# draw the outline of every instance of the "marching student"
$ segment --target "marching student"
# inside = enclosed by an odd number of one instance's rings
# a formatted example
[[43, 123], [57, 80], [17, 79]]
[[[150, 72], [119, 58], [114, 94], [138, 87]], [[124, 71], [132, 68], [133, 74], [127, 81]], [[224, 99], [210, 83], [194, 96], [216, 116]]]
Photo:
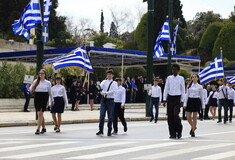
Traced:
[[224, 123], [225, 125], [228, 120], [228, 94], [229, 87], [225, 85], [227, 84], [226, 83], [227, 81], [225, 77], [222, 81], [223, 85], [219, 87], [219, 97], [218, 112], [218, 119], [217, 123], [223, 122], [222, 121], [221, 115], [222, 105], [224, 109]]
[[118, 133], [118, 118], [119, 118], [124, 128], [124, 132], [128, 131], [127, 130], [127, 124], [124, 117], [125, 106], [126, 96], [126, 91], [124, 87], [122, 87], [122, 85], [121, 78], [116, 78], [115, 81], [117, 82], [118, 86], [118, 87], [114, 93], [114, 103], [115, 101], [114, 115], [113, 126], [114, 130], [112, 134], [114, 134], [114, 135]]
[[95, 134], [98, 135], [103, 135], [104, 121], [106, 112], [107, 110], [108, 118], [108, 131], [107, 136], [111, 136], [112, 127], [114, 110], [114, 105], [115, 107], [114, 100], [114, 92], [116, 91], [117, 87], [117, 82], [113, 81], [114, 74], [112, 70], [108, 70], [107, 72], [106, 70], [106, 77], [107, 79], [102, 81], [100, 85], [100, 86], [102, 90], [101, 92], [102, 98], [100, 106], [100, 114], [99, 131]]
[[235, 98], [235, 92], [233, 88], [232, 89], [232, 84], [230, 83], [228, 83], [228, 88], [229, 86], [228, 93], [228, 108], [230, 112], [228, 113], [230, 113], [229, 117], [229, 121], [231, 124], [232, 121], [233, 111], [233, 107], [235, 100], [234, 102]]
[[183, 77], [178, 75], [179, 69], [180, 71], [180, 66], [177, 64], [173, 64], [172, 67], [172, 71], [173, 75], [168, 76], [166, 82], [164, 90], [163, 100], [166, 101], [167, 99], [167, 106], [168, 124], [170, 136], [169, 138], [175, 139], [177, 137], [179, 140], [182, 136], [182, 131], [183, 127], [181, 123], [181, 120], [179, 116], [181, 104], [182, 101], [182, 103], [184, 102], [185, 90], [185, 86], [184, 79]]
[[162, 93], [161, 89], [158, 85], [158, 79], [154, 79], [154, 84], [151, 88], [148, 93], [149, 96], [151, 96], [150, 103], [150, 113], [151, 117], [150, 122], [152, 122], [154, 118], [153, 111], [153, 104], [155, 107], [155, 122], [156, 124], [158, 120], [159, 108], [160, 103], [161, 105], [162, 97]]
[[207, 104], [209, 105], [209, 109], [212, 116], [212, 120], [216, 119], [215, 118], [216, 112], [217, 106], [218, 108], [218, 103], [217, 103], [219, 96], [219, 94], [217, 90], [217, 86], [213, 86], [212, 89], [212, 90], [209, 95], [207, 99]]
[[[30, 91], [34, 91], [35, 92], [34, 103], [36, 111], [38, 116], [37, 125], [37, 129], [35, 133], [35, 134], [39, 135], [38, 134], [46, 132], [44, 116], [43, 114], [46, 109], [48, 103], [49, 95], [50, 97], [52, 105], [54, 102], [51, 92], [51, 82], [47, 80], [47, 76], [46, 71], [45, 69], [41, 69], [38, 74], [38, 76], [37, 78], [30, 87]], [[42, 125], [42, 129], [40, 133], [40, 128]]]
[[[51, 90], [52, 92], [52, 96], [54, 100], [54, 104], [52, 105], [50, 100], [49, 99], [49, 103], [51, 106], [51, 112], [53, 120], [55, 125], [54, 129], [56, 132], [60, 132], [61, 120], [61, 115], [64, 111], [64, 108], [65, 106], [68, 107], [68, 101], [66, 92], [65, 88], [62, 84], [62, 80], [61, 77], [56, 77], [55, 82], [56, 85], [53, 86]], [[56, 119], [56, 115], [57, 113], [57, 117]]]
[[187, 120], [191, 127], [190, 134], [193, 137], [195, 137], [195, 131], [197, 127], [197, 115], [200, 110], [200, 108], [201, 106], [204, 110], [205, 108], [203, 91], [203, 87], [200, 84], [199, 76], [197, 74], [193, 74], [191, 78], [191, 81], [187, 88], [187, 92], [185, 97], [184, 106], [185, 110], [186, 108], [187, 116]]

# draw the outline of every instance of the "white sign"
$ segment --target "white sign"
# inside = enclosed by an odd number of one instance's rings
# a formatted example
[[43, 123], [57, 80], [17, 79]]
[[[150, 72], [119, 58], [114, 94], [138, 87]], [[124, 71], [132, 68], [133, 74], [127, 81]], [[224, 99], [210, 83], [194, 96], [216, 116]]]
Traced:
[[152, 86], [152, 84], [144, 84], [144, 90], [150, 90]]
[[27, 83], [32, 84], [34, 80], [34, 76], [30, 75], [25, 75], [24, 80], [23, 84], [24, 83]]

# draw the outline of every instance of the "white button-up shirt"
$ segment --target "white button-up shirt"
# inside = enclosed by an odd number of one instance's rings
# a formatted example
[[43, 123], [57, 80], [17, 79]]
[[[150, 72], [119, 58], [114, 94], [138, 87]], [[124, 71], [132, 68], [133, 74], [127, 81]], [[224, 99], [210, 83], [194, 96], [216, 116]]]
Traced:
[[196, 83], [197, 84], [192, 83], [191, 87], [187, 89], [187, 92], [185, 97], [184, 106], [188, 105], [187, 104], [188, 98], [200, 98], [201, 102], [202, 108], [205, 108], [205, 103], [203, 91], [203, 88], [200, 84]]
[[155, 86], [154, 84], [150, 90], [149, 89], [148, 95], [154, 98], [159, 98], [160, 103], [162, 99], [162, 93], [161, 88], [157, 85]]
[[[101, 95], [102, 95], [107, 98], [114, 98], [114, 93], [118, 86], [117, 87], [117, 82], [116, 82], [112, 80], [103, 80], [100, 85], [100, 86], [102, 90]], [[107, 91], [109, 86], [112, 81], [112, 83], [110, 87], [108, 93]]]
[[219, 87], [219, 99], [223, 99], [228, 98], [228, 93], [229, 87], [225, 85], [223, 85]]
[[169, 77], [168, 75], [166, 82], [164, 90], [163, 98], [164, 102], [166, 100], [168, 95], [173, 96], [181, 96], [181, 102], [184, 102], [185, 91], [185, 87], [184, 78], [182, 76], [176, 75], [178, 76], [171, 75]]
[[[55, 97], [63, 97], [65, 105], [66, 106], [68, 106], [68, 103], [67, 94], [64, 86], [60, 85], [56, 85], [51, 88], [52, 94], [53, 99]], [[51, 102], [49, 99], [49, 104], [51, 104]]]
[[125, 105], [126, 97], [126, 89], [120, 85], [116, 90], [114, 94], [114, 102], [117, 103], [121, 103], [121, 106], [124, 106]]
[[229, 87], [228, 92], [228, 99], [231, 100], [235, 100], [235, 93], [234, 89]]

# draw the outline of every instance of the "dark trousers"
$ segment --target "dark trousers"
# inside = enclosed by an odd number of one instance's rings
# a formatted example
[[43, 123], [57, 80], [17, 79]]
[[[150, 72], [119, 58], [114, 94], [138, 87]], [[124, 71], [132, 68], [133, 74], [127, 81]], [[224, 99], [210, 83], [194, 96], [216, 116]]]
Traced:
[[200, 107], [200, 111], [198, 112], [199, 114], [199, 119], [202, 120], [203, 120], [203, 109], [201, 105]]
[[183, 107], [182, 117], [185, 121], [187, 119], [186, 116], [186, 111]]
[[76, 102], [76, 96], [71, 96], [71, 101], [72, 105], [71, 110], [74, 110]]
[[103, 99], [101, 100], [100, 111], [100, 118], [99, 127], [99, 131], [102, 131], [103, 133], [104, 123], [106, 112], [107, 110], [108, 118], [108, 132], [111, 132], [112, 130], [112, 126], [114, 114], [114, 100], [112, 99]]
[[153, 106], [155, 106], [155, 111], [156, 109], [155, 115], [155, 120], [158, 120], [159, 108], [159, 97], [157, 98], [151, 97], [150, 104], [150, 112], [151, 118], [153, 118], [154, 120], [153, 110]]
[[218, 112], [218, 120], [221, 121], [222, 120], [221, 115], [222, 105], [224, 109], [224, 122], [228, 121], [228, 100], [224, 99], [219, 99]]
[[167, 102], [167, 110], [168, 120], [167, 118], [169, 130], [170, 136], [177, 136], [177, 133], [180, 134], [182, 133], [182, 127], [181, 120], [179, 116], [181, 104], [180, 102], [181, 96], [172, 96], [168, 95]]
[[29, 94], [25, 92], [24, 91], [25, 101], [26, 99], [24, 107], [24, 111], [27, 111], [28, 109], [29, 104], [30, 100], [30, 92]]
[[115, 103], [114, 114], [113, 124], [114, 132], [118, 132], [118, 118], [119, 118], [123, 126], [126, 127], [127, 125], [127, 124], [124, 117], [124, 108], [121, 108], [121, 103]]
[[232, 100], [228, 100], [228, 107], [230, 115], [229, 116], [229, 121], [232, 121], [233, 111], [233, 107], [234, 101]]
[[209, 111], [209, 105], [205, 105], [205, 108], [204, 119], [209, 119], [208, 113]]

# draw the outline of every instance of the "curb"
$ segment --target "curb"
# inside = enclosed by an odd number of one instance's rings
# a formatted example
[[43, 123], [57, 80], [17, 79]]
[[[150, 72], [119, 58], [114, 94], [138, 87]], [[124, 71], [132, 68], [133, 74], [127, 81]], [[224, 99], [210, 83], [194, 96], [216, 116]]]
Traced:
[[[0, 128], [3, 127], [10, 127], [27, 126], [35, 126], [37, 125], [36, 120], [35, 121], [23, 122], [4, 123], [2, 123], [0, 124]], [[99, 119], [85, 119], [83, 120], [70, 120], [62, 121], [62, 124], [71, 124], [88, 123], [98, 123], [99, 121]], [[129, 117], [125, 118], [127, 122], [134, 121], [149, 121], [150, 118], [149, 117], [133, 118], [127, 118]], [[45, 124], [48, 125], [52, 125], [54, 124], [53, 121], [46, 121]], [[167, 117], [159, 117], [158, 121], [159, 120], [167, 120]], [[107, 119], [104, 121], [107, 122]]]

